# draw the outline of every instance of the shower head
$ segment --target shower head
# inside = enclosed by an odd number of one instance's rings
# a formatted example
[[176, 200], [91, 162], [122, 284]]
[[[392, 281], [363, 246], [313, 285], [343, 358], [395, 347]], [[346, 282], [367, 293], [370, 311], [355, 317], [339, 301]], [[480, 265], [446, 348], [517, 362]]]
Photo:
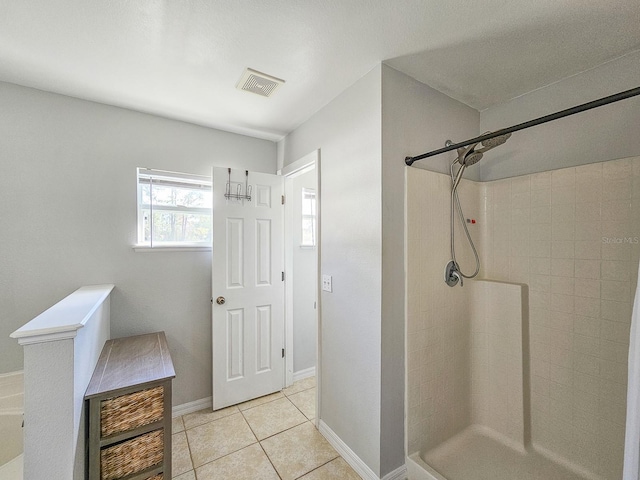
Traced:
[[453, 161], [452, 165], [458, 162], [462, 167], [467, 167], [475, 164], [481, 160], [483, 156], [482, 150], [476, 151], [475, 148], [478, 144], [477, 143], [466, 147], [459, 148], [457, 149], [458, 157]]
[[[483, 152], [473, 150], [478, 145], [476, 144], [463, 148], [458, 148], [458, 156], [451, 165], [452, 186], [452, 190], [455, 191], [461, 179], [464, 172], [467, 167], [475, 164], [481, 160], [483, 156]], [[453, 174], [453, 167], [455, 163], [459, 163], [460, 167], [456, 175]]]
[[[482, 141], [483, 148], [480, 151], [485, 152], [491, 149], [501, 145], [505, 143], [510, 137], [512, 133], [507, 133], [509, 134], [502, 135]], [[491, 133], [492, 132], [487, 132], [484, 134]]]
[[460, 161], [461, 164], [468, 167], [475, 164], [481, 160], [483, 156], [483, 153], [479, 151], [474, 151], [472, 148], [470, 151], [466, 153], [462, 159]]
[[[488, 139], [481, 142], [482, 147], [475, 150], [479, 143], [472, 144], [465, 147], [461, 147], [457, 149], [458, 155], [451, 165], [458, 163], [462, 166], [467, 167], [478, 163], [483, 157], [483, 153], [503, 144], [511, 137], [511, 133], [507, 133], [507, 134]], [[448, 139], [444, 146], [450, 146], [453, 142]], [[493, 133], [488, 131], [482, 135]]]

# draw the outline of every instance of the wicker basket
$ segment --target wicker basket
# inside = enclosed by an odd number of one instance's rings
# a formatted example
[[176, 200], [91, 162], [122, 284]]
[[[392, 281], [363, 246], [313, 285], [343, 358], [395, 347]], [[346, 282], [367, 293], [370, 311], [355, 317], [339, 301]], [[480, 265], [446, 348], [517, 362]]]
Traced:
[[162, 462], [163, 456], [164, 431], [160, 429], [104, 449], [100, 451], [101, 463], [101, 480], [114, 480], [146, 469]]
[[101, 436], [104, 437], [114, 434], [123, 432], [164, 419], [163, 418], [164, 410], [164, 390], [162, 386], [158, 386], [153, 388], [105, 400], [101, 404]]
[[159, 474], [152, 477], [146, 480], [163, 480], [163, 474]]

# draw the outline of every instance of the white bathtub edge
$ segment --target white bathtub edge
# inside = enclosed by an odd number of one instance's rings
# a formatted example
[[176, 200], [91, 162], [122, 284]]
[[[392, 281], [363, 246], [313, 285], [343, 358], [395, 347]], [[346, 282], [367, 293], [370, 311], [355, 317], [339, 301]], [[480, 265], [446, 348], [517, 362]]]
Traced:
[[0, 467], [0, 480], [19, 480], [23, 479], [23, 454], [19, 455], [10, 461]]
[[408, 476], [408, 480], [447, 480], [434, 470], [427, 464], [423, 461], [418, 452], [415, 452], [407, 457], [406, 462]]

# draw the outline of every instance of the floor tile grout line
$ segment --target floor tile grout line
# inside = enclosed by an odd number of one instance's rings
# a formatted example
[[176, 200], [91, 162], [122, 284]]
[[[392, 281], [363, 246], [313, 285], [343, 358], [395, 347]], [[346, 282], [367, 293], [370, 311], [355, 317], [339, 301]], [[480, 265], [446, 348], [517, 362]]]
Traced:
[[[191, 430], [200, 426], [226, 418], [236, 414], [241, 413], [240, 412], [239, 408], [238, 411], [233, 413], [216, 418], [215, 419], [206, 421], [200, 424], [198, 424], [188, 428], [186, 428], [186, 424], [182, 423], [185, 425], [185, 429], [183, 431]], [[198, 412], [193, 412], [196, 413]]]
[[256, 439], [256, 440], [259, 444], [260, 440], [248, 420], [245, 416], [243, 412], [244, 411], [240, 411], [241, 416], [242, 414], [243, 419], [249, 428]]
[[[194, 472], [194, 476], [196, 476], [196, 480], [197, 480], [196, 472], [195, 471], [195, 467], [191, 450], [191, 446], [189, 440], [186, 430], [180, 433], [184, 433], [187, 444], [187, 448], [189, 452], [189, 457], [191, 464], [192, 469]], [[188, 472], [184, 472], [182, 473], [186, 473]], [[184, 420], [183, 423], [184, 425]]]
[[[254, 445], [258, 444], [264, 453], [279, 479], [282, 480], [282, 478], [265, 449], [260, 440], [257, 441], [232, 452], [228, 453], [209, 462], [207, 462], [197, 467], [199, 468], [205, 467], [204, 466], [222, 459], [228, 456], [239, 452]], [[336, 452], [336, 456], [322, 464], [304, 473], [296, 478], [297, 479], [301, 478], [318, 469], [342, 457], [339, 453]], [[311, 421], [307, 421], [266, 438], [264, 440], [269, 439], [279, 434], [300, 426], [307, 422], [312, 423]], [[197, 480], [198, 476], [197, 471], [192, 460], [192, 469], [182, 473], [179, 475], [183, 475], [192, 471], [194, 472], [194, 476]]]
[[[287, 397], [287, 398], [294, 406], [307, 420], [311, 421], [311, 419], [309, 419], [305, 412], [301, 411], [303, 410], [297, 406], [291, 399]], [[308, 389], [306, 390], [310, 390], [312, 389]], [[299, 392], [297, 393], [301, 393], [303, 392]], [[315, 388], [314, 386], [313, 388]], [[317, 393], [316, 394], [317, 396]], [[315, 419], [315, 416], [314, 417]]]
[[306, 423], [310, 422], [305, 417], [304, 421], [296, 425], [287, 428], [279, 432], [273, 434], [261, 440], [258, 440], [261, 442], [272, 438], [280, 434], [288, 431], [305, 424]]
[[[342, 456], [336, 451], [336, 457], [329, 460], [321, 465], [317, 466], [295, 478], [295, 480], [299, 479], [304, 476], [334, 460]], [[294, 428], [299, 427], [309, 422], [315, 430], [315, 426], [312, 421], [307, 420], [307, 421], [293, 427], [289, 428], [271, 436], [264, 439], [265, 440], [272, 438], [280, 434], [293, 429]], [[272, 464], [271, 459], [262, 444], [262, 441], [259, 441], [260, 445], [267, 456], [267, 457]], [[276, 471], [281, 479], [282, 478], [279, 473]], [[275, 470], [275, 464], [274, 467]]]
[[[311, 389], [313, 388], [317, 388], [315, 384], [314, 386], [307, 388], [291, 393], [286, 393], [285, 389], [282, 390], [283, 394], [287, 397], [295, 395]], [[286, 388], [290, 388], [292, 387], [288, 387]]]
[[[315, 424], [307, 416], [294, 402], [289, 399], [289, 395], [283, 389], [281, 392], [283, 396], [265, 402], [242, 410], [238, 406], [242, 404], [233, 405], [236, 407], [237, 411], [212, 420], [207, 421], [201, 424], [196, 425], [188, 429], [184, 420], [184, 415], [179, 416], [183, 429], [179, 432], [172, 432], [172, 437], [181, 433], [184, 433], [187, 444], [188, 451], [192, 469], [181, 473], [180, 475], [193, 471], [197, 480], [197, 474], [195, 465], [193, 460], [193, 456], [191, 446], [187, 432], [196, 428], [240, 413], [243, 419], [252, 433], [256, 441], [237, 450], [228, 453], [209, 462], [207, 462], [197, 467], [198, 468], [240, 451], [248, 447], [257, 443], [264, 452], [279, 478], [282, 479], [282, 478], [273, 464], [270, 458], [264, 449], [261, 442], [287, 431], [310, 422], [315, 429]], [[282, 398], [286, 398], [291, 405], [306, 419], [303, 422], [280, 431], [261, 440], [260, 441], [244, 414], [244, 412], [260, 406], [266, 405]], [[316, 388], [316, 384], [314, 386], [292, 393], [291, 396]], [[310, 472], [321, 467], [317, 467], [304, 474], [305, 475]]]
[[[283, 395], [279, 397], [268, 400], [263, 403], [242, 409], [241, 410], [239, 406], [245, 403], [251, 402], [255, 400], [250, 400], [236, 405], [241, 412], [262, 406], [273, 402], [286, 397], [282, 390], [279, 392], [274, 392], [274, 394], [276, 393], [282, 393]], [[258, 397], [261, 398], [263, 397]]]
[[285, 392], [285, 394], [287, 397], [292, 396], [294, 396], [312, 389], [316, 388], [316, 386], [311, 386], [313, 387], [306, 388], [302, 390], [297, 391], [292, 393], [286, 394]]
[[[240, 409], [240, 405], [256, 400], [251, 400], [234, 405], [224, 408], [236, 407], [238, 412], [231, 413], [222, 417], [207, 421], [201, 424], [195, 425], [192, 427], [187, 428], [183, 417], [190, 414], [182, 415], [175, 418], [181, 418], [184, 429], [181, 431], [186, 431], [211, 422], [225, 418], [232, 415], [264, 405], [280, 399], [282, 398], [286, 398], [291, 401], [288, 396], [293, 396], [306, 391], [316, 388], [315, 384], [314, 386], [300, 390], [290, 394], [288, 394], [284, 391], [287, 389], [283, 389], [279, 392], [283, 394], [283, 396], [266, 401], [263, 403], [243, 409]], [[179, 432], [172, 432], [175, 433], [181, 433]], [[273, 395], [272, 393], [267, 395]], [[291, 388], [290, 386], [286, 388]], [[197, 413], [196, 411], [192, 413]], [[304, 380], [298, 380], [303, 381]]]
[[[255, 445], [259, 445], [261, 449], [265, 454], [269, 461], [280, 478], [281, 477], [272, 461], [268, 454], [261, 443], [262, 441], [256, 439], [256, 441], [251, 443], [236, 450], [227, 453], [223, 455], [196, 467], [195, 466], [192, 459], [191, 461], [192, 469], [186, 471], [181, 473], [180, 475], [193, 471], [197, 479], [197, 469], [201, 468], [207, 465], [239, 452], [245, 449]], [[305, 422], [277, 433], [271, 436], [264, 439], [265, 440], [269, 439], [279, 434], [300, 426], [306, 423], [312, 423], [309, 421], [305, 421]], [[339, 457], [335, 457], [335, 458], [325, 463], [328, 463]], [[312, 471], [320, 467], [316, 467], [308, 472]], [[190, 451], [190, 444], [187, 445]], [[191, 452], [190, 455], [191, 458]]]
[[[305, 423], [310, 421], [305, 414], [300, 411], [291, 400], [285, 397], [282, 397], [287, 399], [291, 405], [299, 411], [304, 419], [304, 421], [295, 425], [286, 428], [278, 432], [272, 434], [262, 439], [258, 439], [259, 443], [265, 440], [281, 433], [292, 429]], [[256, 438], [258, 438], [257, 434], [254, 431], [250, 424], [248, 419], [243, 415], [246, 422]], [[243, 411], [240, 412], [243, 413]]]
[[298, 480], [303, 477], [317, 470], [334, 461], [339, 458], [342, 458], [340, 454], [336, 452], [337, 456], [318, 466], [299, 476], [294, 479], [294, 480]]
[[239, 411], [242, 413], [246, 411], [252, 410], [263, 406], [268, 405], [277, 401], [285, 399], [292, 403], [286, 396], [281, 396], [283, 397], [280, 397], [271, 401], [245, 409]]
[[279, 479], [282, 480], [282, 476], [281, 476], [273, 462], [268, 454], [264, 448], [261, 442], [258, 442], [259, 445], [275, 472]]
[[[196, 469], [230, 455], [238, 452], [246, 448], [260, 442], [243, 415], [243, 419], [251, 431], [254, 437], [255, 441], [236, 450], [227, 453], [215, 459], [198, 466], [196, 468], [192, 457], [191, 461], [194, 473], [197, 477]], [[187, 442], [190, 450], [191, 450], [190, 445], [189, 440], [187, 435]], [[227, 418], [232, 415], [227, 416], [221, 418]], [[212, 423], [211, 421], [207, 423]], [[190, 452], [191, 457], [191, 451]], [[238, 412], [241, 413], [243, 412]], [[186, 430], [185, 433], [186, 435]]]
[[[231, 455], [239, 452], [249, 447], [259, 444], [259, 441], [256, 440], [256, 441], [245, 446], [216, 458], [201, 465], [197, 467], [194, 466], [193, 471], [197, 478], [197, 474], [196, 469], [199, 469], [205, 466], [215, 462]], [[186, 473], [188, 472], [183, 472]]]
[[[243, 411], [241, 410], [237, 412], [218, 419], [212, 420], [196, 426], [188, 430], [190, 430], [206, 424], [215, 422], [234, 415], [241, 414], [246, 424], [255, 438], [255, 442], [248, 445], [232, 452], [226, 454], [211, 461], [197, 467], [198, 469], [202, 466], [239, 451], [243, 449], [272, 437], [308, 422], [310, 422], [305, 415], [301, 411], [301, 413], [305, 419], [304, 421], [300, 423], [282, 430], [260, 440], [248, 420], [245, 416], [243, 412], [250, 409], [247, 409]], [[194, 471], [196, 467], [193, 461], [193, 457], [191, 451], [191, 446], [189, 441], [189, 437], [187, 434], [187, 430], [182, 431], [175, 434], [184, 433], [186, 438], [190, 456], [192, 466]], [[287, 399], [297, 410], [299, 410], [291, 401]]]
[[[251, 446], [258, 444], [265, 455], [274, 469], [280, 480], [282, 479], [271, 459], [265, 450], [261, 443], [262, 440], [258, 440], [256, 434], [252, 428], [248, 421], [244, 416], [243, 411], [238, 412], [242, 415], [244, 420], [249, 428], [256, 439], [256, 441], [237, 450], [228, 453], [215, 459], [205, 463], [197, 467], [200, 468], [204, 466], [217, 461], [221, 459], [245, 449]], [[308, 422], [308, 420], [300, 424], [281, 431], [263, 439], [265, 440], [279, 434]], [[195, 465], [193, 469], [197, 480], [197, 475], [196, 468]], [[192, 464], [193, 467], [193, 461]]]
[[[173, 424], [172, 427], [172, 432], [171, 430], [172, 435], [178, 433], [180, 433], [186, 431], [182, 415], [175, 417], [179, 419], [180, 423], [182, 426], [182, 430], [180, 430], [176, 432], [173, 431]], [[172, 423], [174, 419], [172, 417]]]

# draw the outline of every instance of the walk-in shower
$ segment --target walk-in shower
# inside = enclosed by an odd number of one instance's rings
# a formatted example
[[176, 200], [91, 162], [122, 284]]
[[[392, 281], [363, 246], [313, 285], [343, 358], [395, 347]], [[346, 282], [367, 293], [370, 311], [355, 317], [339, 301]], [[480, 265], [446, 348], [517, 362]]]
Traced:
[[[406, 379], [406, 449], [409, 480], [621, 480], [625, 439], [629, 336], [640, 249], [640, 156], [591, 158], [592, 163], [575, 166], [572, 158], [560, 158], [561, 169], [541, 161], [538, 170], [523, 168], [521, 176], [493, 175], [493, 180], [477, 181], [466, 178], [466, 168], [486, 164], [488, 172], [502, 161], [486, 151], [510, 141], [501, 151], [514, 157], [525, 142], [507, 135], [522, 128], [516, 125], [406, 159], [406, 164], [448, 151], [456, 156], [434, 170], [408, 168], [406, 178], [407, 264]], [[465, 288], [450, 288], [442, 282], [442, 266], [449, 259], [462, 266], [465, 277], [455, 270]], [[448, 235], [454, 221], [468, 227], [476, 246], [462, 249], [459, 224], [457, 251], [453, 249], [455, 238]], [[582, 111], [580, 106], [541, 119], [548, 121]], [[457, 219], [459, 204], [476, 224]], [[639, 88], [611, 97], [617, 100], [640, 94]], [[471, 281], [474, 255], [483, 266]], [[603, 99], [585, 105], [594, 108], [611, 102]]]
[[[506, 142], [511, 136], [511, 132], [507, 134], [492, 138], [464, 147], [458, 148], [458, 156], [450, 165], [451, 186], [450, 205], [450, 241], [451, 259], [445, 267], [444, 279], [446, 284], [451, 287], [459, 283], [463, 287], [463, 278], [471, 279], [476, 277], [480, 270], [480, 262], [477, 250], [468, 229], [457, 190], [465, 170], [469, 166], [476, 165], [482, 158], [484, 153]], [[475, 258], [475, 271], [469, 275], [464, 273], [456, 259], [455, 244], [455, 217], [454, 210], [457, 211], [458, 217]], [[444, 146], [449, 146], [454, 143], [449, 139]], [[454, 173], [455, 164], [459, 165], [458, 170]], [[493, 132], [487, 132], [483, 135], [491, 134]], [[482, 147], [476, 148], [480, 142]]]

